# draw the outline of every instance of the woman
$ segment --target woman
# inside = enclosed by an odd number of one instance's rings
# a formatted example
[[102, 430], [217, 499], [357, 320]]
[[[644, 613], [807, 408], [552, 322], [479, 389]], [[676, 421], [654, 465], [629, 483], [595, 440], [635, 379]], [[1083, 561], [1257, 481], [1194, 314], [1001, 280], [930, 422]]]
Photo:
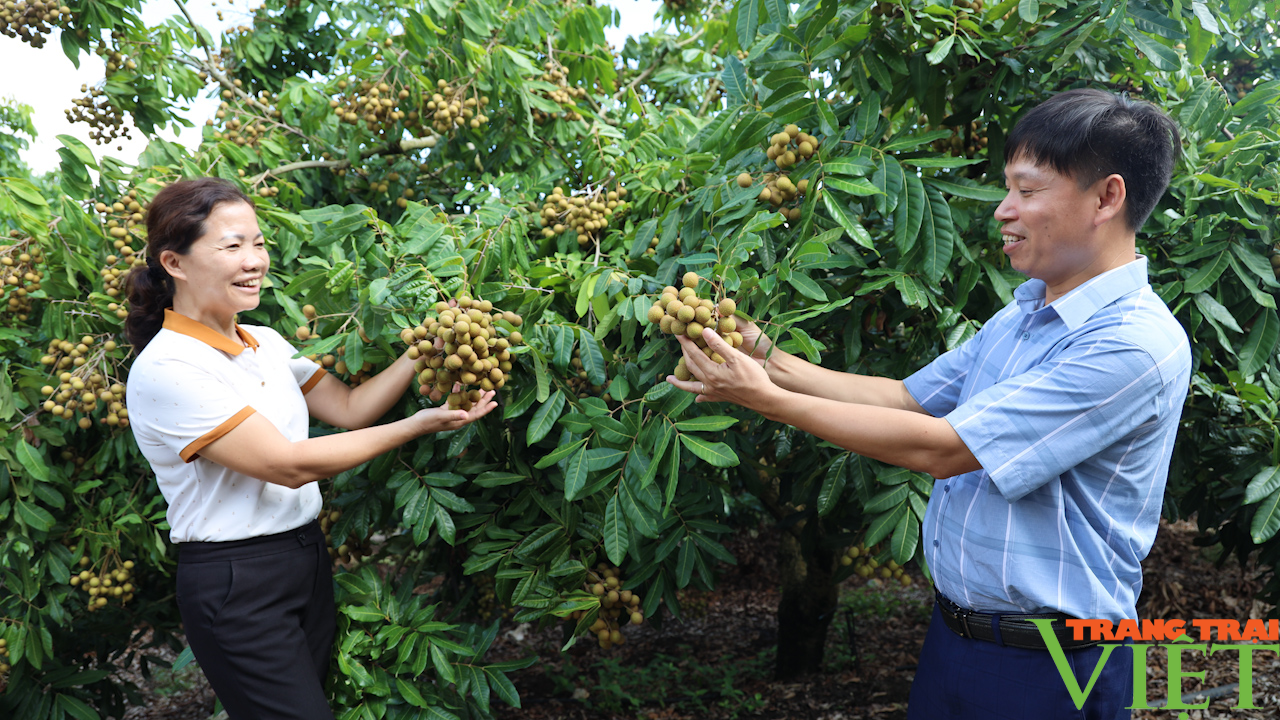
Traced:
[[[252, 201], [237, 188], [216, 178], [175, 182], [158, 193], [148, 209], [147, 267], [130, 274], [126, 332], [138, 354], [127, 383], [131, 428], [167, 502], [171, 540], [178, 545], [177, 598], [189, 644], [231, 719], [332, 718], [323, 689], [336, 624], [329, 558], [317, 520], [323, 502], [316, 481], [347, 470], [425, 434], [456, 429], [482, 417], [495, 407], [491, 391], [469, 411], [431, 408], [390, 424], [369, 427], [401, 398], [415, 373], [407, 354], [355, 391], [305, 358], [294, 359], [295, 348], [269, 327], [237, 325], [236, 314], [256, 308], [269, 260]], [[309, 416], [352, 432], [308, 439]]]

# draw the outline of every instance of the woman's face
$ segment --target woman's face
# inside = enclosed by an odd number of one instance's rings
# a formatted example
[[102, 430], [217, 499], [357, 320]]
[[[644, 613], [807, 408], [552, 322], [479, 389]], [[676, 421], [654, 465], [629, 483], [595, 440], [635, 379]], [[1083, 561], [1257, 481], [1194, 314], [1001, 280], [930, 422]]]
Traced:
[[186, 256], [168, 251], [162, 253], [161, 262], [175, 279], [175, 301], [192, 308], [200, 315], [229, 316], [255, 308], [259, 305], [261, 281], [269, 269], [269, 258], [253, 205], [242, 202], [230, 201], [217, 204], [205, 220], [205, 231], [191, 246]]

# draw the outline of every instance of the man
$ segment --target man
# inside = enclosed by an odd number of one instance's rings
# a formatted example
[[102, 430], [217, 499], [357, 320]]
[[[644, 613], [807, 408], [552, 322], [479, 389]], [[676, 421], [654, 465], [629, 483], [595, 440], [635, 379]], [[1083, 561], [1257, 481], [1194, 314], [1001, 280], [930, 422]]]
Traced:
[[[1007, 139], [1004, 174], [1009, 193], [994, 213], [1012, 266], [1030, 278], [974, 338], [903, 381], [834, 372], [775, 349], [765, 364], [770, 342], [748, 323], [740, 353], [708, 331], [705, 341], [727, 361], [717, 366], [684, 337], [681, 341], [694, 381], [667, 380], [705, 401], [731, 401], [861, 454], [937, 477], [923, 526], [924, 552], [939, 595], [910, 698], [909, 718], [1128, 718], [1132, 687], [1132, 654], [1112, 652], [1082, 710], [1078, 710], [1030, 617], [1077, 618], [1134, 619], [1142, 580], [1140, 564], [1154, 541], [1171, 452], [1191, 372], [1187, 335], [1147, 282], [1146, 259], [1135, 252], [1135, 236], [1167, 187], [1180, 142], [1174, 122], [1152, 105], [1096, 90], [1074, 90], [1056, 96], [1027, 113]], [[1086, 688], [1103, 648], [1072, 643], [1069, 634], [1058, 633], [1079, 687]]]

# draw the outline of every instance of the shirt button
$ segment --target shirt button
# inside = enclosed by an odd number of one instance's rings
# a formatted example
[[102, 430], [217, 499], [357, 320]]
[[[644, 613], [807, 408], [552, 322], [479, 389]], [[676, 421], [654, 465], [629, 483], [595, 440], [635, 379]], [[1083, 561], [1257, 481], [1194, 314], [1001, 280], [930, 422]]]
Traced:
[[265, 386], [265, 381], [262, 381], [261, 384], [261, 386]]
[[1030, 337], [1030, 333], [1026, 332], [1024, 332], [1021, 337], [1022, 340], [1028, 340]]
[[949, 483], [948, 485], [944, 486], [944, 492], [949, 492], [950, 488], [950, 487]]
[[940, 544], [939, 541], [935, 540], [933, 541], [933, 545], [936, 549], [937, 546], [938, 548]]

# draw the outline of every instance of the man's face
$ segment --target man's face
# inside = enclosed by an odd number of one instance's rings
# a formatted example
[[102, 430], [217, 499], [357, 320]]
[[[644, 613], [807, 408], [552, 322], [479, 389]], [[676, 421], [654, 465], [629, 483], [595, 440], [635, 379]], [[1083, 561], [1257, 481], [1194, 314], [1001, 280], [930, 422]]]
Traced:
[[1012, 267], [1031, 278], [1040, 279], [1049, 286], [1051, 295], [1059, 296], [1088, 277], [1104, 249], [1095, 222], [1100, 198], [1094, 187], [1081, 189], [1073, 177], [1061, 174], [1049, 167], [1037, 165], [1018, 155], [1004, 169], [1008, 193], [995, 212], [994, 217], [1002, 223], [1001, 238]]

